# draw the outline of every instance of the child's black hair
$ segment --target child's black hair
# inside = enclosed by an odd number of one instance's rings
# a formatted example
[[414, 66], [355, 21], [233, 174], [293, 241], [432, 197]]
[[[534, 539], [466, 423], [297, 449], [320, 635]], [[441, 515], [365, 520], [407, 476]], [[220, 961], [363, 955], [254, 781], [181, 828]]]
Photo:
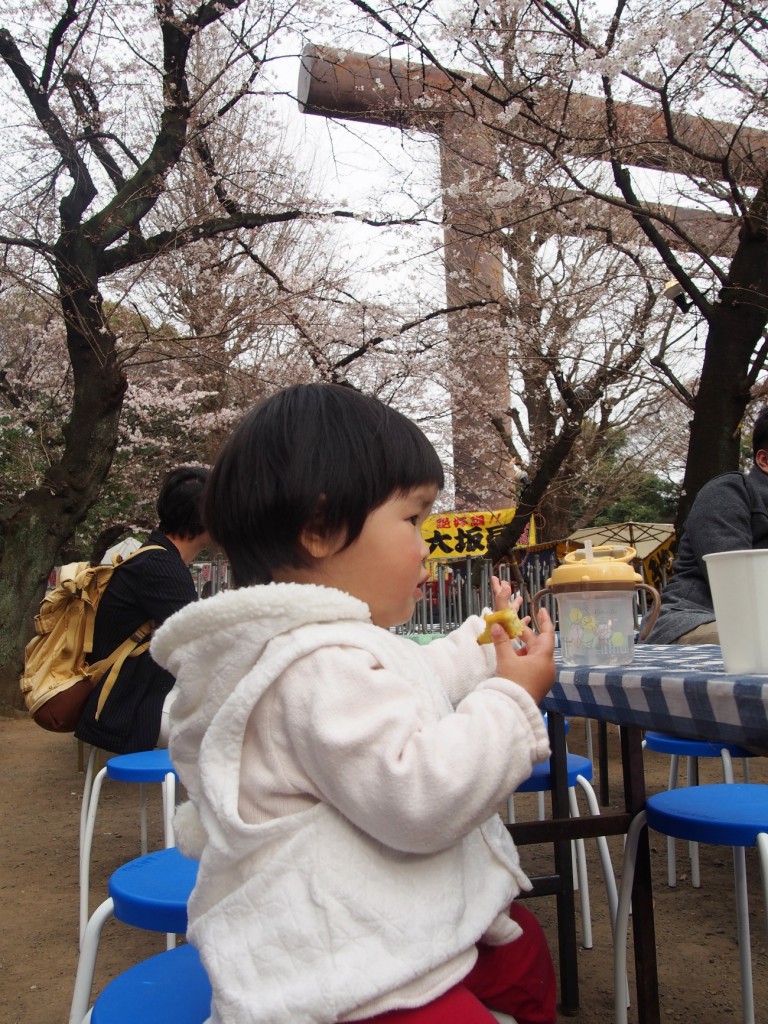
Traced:
[[351, 388], [332, 384], [309, 384], [290, 387], [259, 403], [246, 415], [217, 456], [204, 497], [204, 520], [213, 538], [224, 548], [232, 567], [235, 587], [270, 582], [279, 567], [304, 567], [312, 563], [300, 540], [306, 526], [325, 537], [340, 535], [348, 546], [359, 536], [368, 515], [392, 496], [426, 484], [443, 488], [443, 470], [435, 450], [420, 429], [401, 413]]
[[206, 531], [202, 519], [202, 495], [210, 471], [203, 467], [180, 467], [170, 472], [165, 479], [157, 500], [157, 511], [159, 519], [158, 530], [167, 536], [175, 536], [185, 539], [193, 539]]

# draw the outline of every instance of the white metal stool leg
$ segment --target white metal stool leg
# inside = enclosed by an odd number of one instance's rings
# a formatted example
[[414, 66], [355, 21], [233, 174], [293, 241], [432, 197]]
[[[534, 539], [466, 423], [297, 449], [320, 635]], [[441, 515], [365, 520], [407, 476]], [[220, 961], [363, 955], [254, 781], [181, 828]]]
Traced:
[[587, 758], [594, 763], [593, 748], [593, 739], [592, 734], [591, 719], [585, 717], [584, 721], [585, 727], [586, 753]]
[[162, 788], [163, 798], [164, 820], [164, 837], [165, 847], [169, 848], [175, 845], [175, 838], [173, 824], [173, 820], [176, 806], [177, 784], [176, 776], [172, 771], [166, 774], [164, 783]]
[[147, 789], [145, 783], [139, 783], [140, 817], [140, 849], [142, 855], [146, 855], [148, 848], [147, 806]]
[[88, 1011], [100, 936], [104, 925], [114, 913], [114, 900], [109, 896], [95, 911], [88, 922], [81, 940], [81, 950], [77, 970], [68, 1024], [82, 1024]]
[[[605, 836], [597, 836], [596, 841], [604, 878], [612, 927], [616, 918], [618, 902], [618, 893], [608, 844]], [[577, 776], [577, 782], [585, 794], [590, 814], [595, 816], [600, 813], [598, 801], [594, 789], [588, 781], [581, 776]]]
[[[578, 891], [582, 917], [582, 944], [585, 949], [591, 949], [593, 945], [590, 902], [584, 839], [572, 840], [571, 847], [575, 865], [573, 891]], [[580, 816], [573, 787], [568, 788], [570, 814], [575, 817]], [[514, 824], [516, 820], [515, 811], [514, 795], [510, 795], [507, 802], [507, 816], [509, 824]], [[544, 816], [541, 812], [541, 801], [544, 794], [540, 792], [537, 795], [537, 803], [540, 811], [539, 820], [543, 820]], [[591, 808], [589, 813], [599, 813], [599, 808], [594, 812]], [[590, 784], [579, 776], [583, 783]], [[601, 861], [605, 872], [605, 867], [601, 855]], [[606, 837], [601, 837], [604, 844]], [[615, 889], [615, 879], [613, 883]]]
[[754, 1002], [748, 901], [745, 851], [745, 847], [733, 847], [733, 855], [738, 943], [741, 969], [741, 988], [743, 1012], [745, 1024], [754, 1024]]
[[[585, 844], [582, 837], [573, 842], [572, 849], [575, 849], [576, 869], [582, 917], [582, 943], [585, 949], [593, 949], [593, 942], [591, 922], [591, 910], [586, 860]], [[580, 813], [574, 787], [570, 787], [568, 791], [569, 805], [571, 817], [578, 818]]]
[[[676, 841], [674, 837], [667, 836], [667, 883], [669, 887], [676, 887]], [[691, 883], [694, 888], [701, 888], [698, 844], [691, 841], [688, 845], [691, 865]], [[734, 779], [732, 759], [729, 749], [723, 748], [720, 752], [723, 768], [723, 780], [727, 783], [733, 783]], [[699, 766], [697, 757], [687, 756], [687, 785], [699, 785]], [[671, 754], [669, 776], [668, 789], [672, 790], [679, 786], [679, 754]], [[749, 772], [748, 758], [743, 758], [744, 778], [748, 782]]]
[[[676, 840], [672, 837], [667, 837], [667, 885], [672, 888], [676, 887]], [[668, 789], [676, 789], [679, 783], [679, 755], [673, 753], [670, 758]]]
[[768, 929], [768, 832], [761, 833], [757, 836], [756, 845], [761, 866], [762, 881], [763, 887], [763, 897], [764, 909], [766, 917], [766, 926]]
[[79, 838], [80, 854], [82, 858], [83, 844], [86, 824], [90, 801], [94, 770], [98, 754], [98, 748], [91, 747], [86, 767], [81, 806]]
[[[695, 842], [688, 842], [689, 859], [691, 866], [691, 883], [694, 888], [701, 888], [699, 853], [699, 845]], [[688, 767], [688, 785], [699, 786], [699, 767], [698, 758], [694, 757], [687, 757]]]
[[90, 860], [96, 816], [100, 792], [107, 770], [105, 765], [97, 774], [94, 780], [89, 800], [89, 805], [80, 858], [80, 909], [79, 940], [81, 948], [88, 919]]
[[[612, 933], [615, 926], [618, 907], [618, 893], [608, 844], [605, 836], [600, 836], [596, 839], [607, 895]], [[590, 814], [595, 815], [600, 813], [597, 797], [591, 784], [579, 774], [576, 780], [585, 794]], [[626, 995], [626, 1005], [629, 1006], [629, 987], [628, 980], [625, 974], [624, 982]]]

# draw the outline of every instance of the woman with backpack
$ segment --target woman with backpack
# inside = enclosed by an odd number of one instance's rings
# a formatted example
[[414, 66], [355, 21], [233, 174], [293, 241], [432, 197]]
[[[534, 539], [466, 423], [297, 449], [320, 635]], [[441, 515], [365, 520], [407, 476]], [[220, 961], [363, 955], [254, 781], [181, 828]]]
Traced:
[[[188, 566], [210, 540], [201, 520], [200, 501], [209, 470], [201, 467], [182, 467], [169, 472], [157, 499], [158, 527], [150, 535], [144, 547], [131, 556], [110, 579], [96, 612], [92, 661], [106, 658], [129, 637], [148, 625], [150, 633], [174, 613], [197, 599], [197, 592]], [[175, 678], [152, 659], [149, 649], [133, 657], [127, 657], [113, 682], [107, 675], [96, 685], [87, 702], [75, 730], [75, 737], [117, 755], [167, 745], [167, 729], [162, 728], [172, 697]]]

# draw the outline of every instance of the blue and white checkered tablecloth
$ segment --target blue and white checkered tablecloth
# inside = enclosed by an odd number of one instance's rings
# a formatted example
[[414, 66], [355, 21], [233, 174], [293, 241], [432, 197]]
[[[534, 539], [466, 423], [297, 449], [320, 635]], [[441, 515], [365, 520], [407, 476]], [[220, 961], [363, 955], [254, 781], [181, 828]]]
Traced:
[[615, 667], [565, 667], [558, 661], [558, 678], [550, 694], [543, 703], [544, 708], [565, 714], [667, 732], [686, 737], [733, 742], [768, 755], [768, 674], [742, 676], [725, 673], [719, 645], [679, 646], [637, 645], [631, 665]]

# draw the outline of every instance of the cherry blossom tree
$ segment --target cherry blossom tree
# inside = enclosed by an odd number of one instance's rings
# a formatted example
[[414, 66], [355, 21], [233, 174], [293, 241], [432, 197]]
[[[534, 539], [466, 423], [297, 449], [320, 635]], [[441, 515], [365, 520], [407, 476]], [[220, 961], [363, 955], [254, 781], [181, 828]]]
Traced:
[[322, 278], [325, 309], [339, 303], [342, 294], [329, 276], [329, 259], [311, 275], [288, 227], [350, 212], [334, 210], [303, 190], [288, 165], [269, 164], [271, 141], [265, 144], [260, 84], [274, 48], [307, 12], [290, 3], [164, 1], [151, 5], [110, 0], [66, 0], [42, 4], [4, 4], [0, 32], [0, 136], [1, 286], [8, 297], [37, 295], [46, 313], [27, 334], [25, 352], [11, 335], [4, 340], [0, 394], [9, 412], [6, 437], [16, 439], [13, 485], [4, 490], [0, 525], [0, 700], [12, 701], [21, 653], [50, 570], [96, 504], [116, 455], [115, 477], [103, 496], [106, 510], [121, 511], [109, 495], [138, 498], [131, 474], [151, 481], [171, 460], [202, 461], [241, 403], [286, 380], [289, 363], [294, 375], [344, 373], [383, 343], [343, 333], [330, 356], [322, 350], [337, 316], [321, 319], [308, 294]]
[[[691, 423], [678, 523], [680, 528], [698, 488], [712, 475], [737, 467], [741, 427], [751, 402], [761, 395], [768, 349], [765, 332], [768, 315], [768, 148], [766, 96], [766, 20], [761, 8], [735, 0], [677, 0], [662, 6], [647, 0], [618, 0], [613, 6], [531, 0], [484, 6], [349, 2], [368, 16], [371, 33], [398, 58], [425, 68], [422, 106], [449, 108], [496, 142], [499, 170], [506, 166], [511, 182], [522, 186], [526, 202], [510, 201], [499, 218], [500, 233], [539, 214], [559, 223], [560, 232], [581, 237], [594, 231], [646, 260], [659, 293], [666, 278], [704, 329], [703, 351], [691, 353], [695, 366], [682, 376], [667, 358], [675, 332], [662, 334], [650, 359], [658, 380], [684, 403]], [[542, 495], [523, 495], [530, 504]]]

